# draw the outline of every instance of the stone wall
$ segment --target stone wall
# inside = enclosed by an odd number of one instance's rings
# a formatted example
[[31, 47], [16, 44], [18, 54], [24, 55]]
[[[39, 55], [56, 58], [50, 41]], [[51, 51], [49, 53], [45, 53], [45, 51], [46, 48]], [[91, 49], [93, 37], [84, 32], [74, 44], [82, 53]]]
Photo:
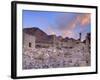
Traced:
[[32, 35], [31, 35], [24, 33], [23, 36], [23, 47], [27, 48], [31, 48], [34, 49], [35, 47], [35, 37]]

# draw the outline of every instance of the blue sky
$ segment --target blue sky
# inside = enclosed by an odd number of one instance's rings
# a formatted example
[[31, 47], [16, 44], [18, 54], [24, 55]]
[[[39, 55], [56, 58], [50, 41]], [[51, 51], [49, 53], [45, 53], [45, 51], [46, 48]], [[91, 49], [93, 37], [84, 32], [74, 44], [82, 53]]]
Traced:
[[81, 31], [83, 38], [84, 38], [86, 34], [87, 33], [91, 31], [91, 20], [90, 18], [91, 14], [87, 13], [79, 13], [63, 12], [55, 12], [39, 11], [23, 10], [22, 19], [23, 19], [22, 22], [23, 22], [22, 24], [23, 28], [37, 27], [44, 31], [45, 32], [49, 35], [56, 34], [57, 36], [68, 37], [72, 38], [77, 39], [79, 38], [79, 34]]

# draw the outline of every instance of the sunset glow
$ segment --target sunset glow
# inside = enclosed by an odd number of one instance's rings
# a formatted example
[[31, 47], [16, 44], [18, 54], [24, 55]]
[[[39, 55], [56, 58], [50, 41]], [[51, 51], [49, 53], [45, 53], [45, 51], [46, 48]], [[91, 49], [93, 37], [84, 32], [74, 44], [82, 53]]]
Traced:
[[79, 33], [81, 32], [84, 39], [84, 36], [86, 36], [86, 32], [87, 33], [91, 31], [91, 14], [89, 13], [80, 13], [64, 12], [54, 12], [38, 11], [23, 10], [23, 28], [36, 27], [40, 28], [42, 30], [49, 35], [56, 34], [57, 36], [68, 37], [76, 39], [80, 38], [79, 37]]

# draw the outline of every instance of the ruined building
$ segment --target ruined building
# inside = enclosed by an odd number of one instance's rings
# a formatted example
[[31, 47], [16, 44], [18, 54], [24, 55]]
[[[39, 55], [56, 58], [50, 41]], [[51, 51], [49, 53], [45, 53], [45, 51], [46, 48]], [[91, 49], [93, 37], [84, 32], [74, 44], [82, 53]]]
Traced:
[[[60, 38], [55, 35], [48, 35], [44, 32], [38, 28], [34, 28], [36, 27], [32, 28], [25, 28], [23, 31], [23, 37], [24, 47], [29, 48], [47, 48], [51, 47], [58, 48], [72, 48], [72, 47], [77, 45], [81, 43], [81, 44], [85, 44], [81, 41], [81, 37], [82, 35], [83, 34], [79, 33], [79, 40], [74, 40], [76, 39], [65, 37], [67, 38], [61, 38], [60, 36]], [[90, 44], [90, 34], [88, 33], [86, 37], [86, 40], [83, 41], [88, 45]]]
[[35, 36], [24, 33], [23, 34], [23, 45], [24, 43], [23, 47], [29, 49], [30, 48], [34, 49], [35, 47]]

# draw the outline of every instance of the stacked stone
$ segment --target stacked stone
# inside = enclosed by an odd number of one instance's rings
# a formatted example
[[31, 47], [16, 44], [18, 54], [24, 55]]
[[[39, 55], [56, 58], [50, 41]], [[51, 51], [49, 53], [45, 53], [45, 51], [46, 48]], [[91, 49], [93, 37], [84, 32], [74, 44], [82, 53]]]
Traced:
[[45, 48], [29, 49], [24, 49], [23, 52], [23, 69], [33, 69], [31, 68], [35, 69], [50, 68], [54, 68], [69, 67], [74, 67], [79, 66], [77, 67], [82, 66], [89, 66], [90, 64], [90, 56], [89, 49], [88, 51], [85, 45], [82, 46], [81, 43], [79, 47], [79, 45], [70, 49], [71, 48], [63, 48], [59, 49], [49, 48]]

